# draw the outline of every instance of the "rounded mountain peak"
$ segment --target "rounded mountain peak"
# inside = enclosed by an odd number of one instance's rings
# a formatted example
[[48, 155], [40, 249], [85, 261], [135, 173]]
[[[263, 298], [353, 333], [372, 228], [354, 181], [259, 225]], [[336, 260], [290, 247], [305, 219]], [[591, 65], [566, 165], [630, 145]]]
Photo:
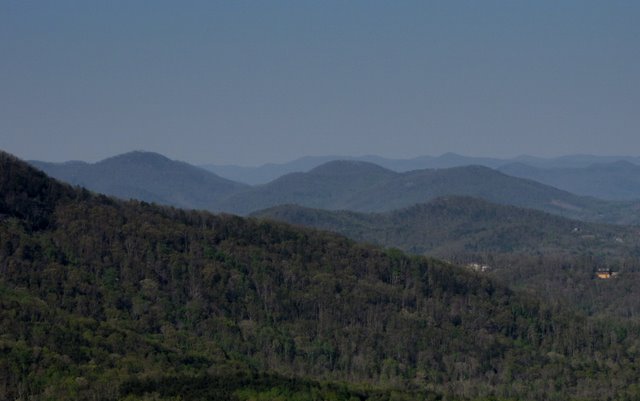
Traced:
[[131, 162], [149, 164], [164, 164], [172, 162], [172, 160], [163, 155], [154, 152], [142, 151], [133, 151], [111, 157], [98, 162], [107, 164], [112, 162], [121, 163]]
[[335, 160], [323, 164], [309, 171], [310, 174], [319, 175], [337, 175], [360, 174], [396, 174], [392, 171], [384, 168], [376, 164], [368, 162], [353, 160]]

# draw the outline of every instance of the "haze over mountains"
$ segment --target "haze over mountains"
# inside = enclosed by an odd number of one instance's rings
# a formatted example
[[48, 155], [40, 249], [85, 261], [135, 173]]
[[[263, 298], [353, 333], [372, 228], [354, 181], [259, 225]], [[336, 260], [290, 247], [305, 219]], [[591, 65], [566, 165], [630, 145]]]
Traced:
[[411, 400], [471, 399], [574, 400], [633, 399], [640, 396], [637, 380], [640, 330], [633, 322], [591, 319], [508, 288], [493, 279], [438, 261], [355, 243], [338, 235], [269, 222], [115, 200], [60, 183], [3, 152], [0, 156], [0, 267], [0, 325], [2, 329], [0, 391], [1, 398], [140, 400], [260, 399]]
[[640, 401], [640, 1], [190, 1], [0, 1], [0, 401]]
[[221, 203], [222, 210], [242, 214], [277, 205], [290, 203], [311, 207], [334, 210], [342, 209], [367, 212], [391, 210], [425, 202], [436, 197], [450, 195], [463, 195], [483, 198], [494, 202], [529, 207], [561, 213], [573, 214], [588, 213], [589, 208], [595, 208], [599, 205], [598, 201], [580, 197], [528, 180], [511, 177], [486, 167], [470, 166], [445, 169], [416, 170], [404, 173], [396, 173], [371, 163], [352, 161], [334, 161], [322, 165], [306, 173], [292, 173], [279, 178], [267, 184], [261, 185], [231, 196]]
[[351, 156], [308, 156], [284, 163], [270, 163], [257, 166], [245, 166], [206, 164], [200, 166], [220, 176], [233, 180], [253, 185], [266, 183], [286, 174], [296, 172], [306, 172], [324, 163], [337, 160], [350, 160], [370, 162], [397, 172], [405, 172], [411, 170], [458, 167], [470, 165], [478, 165], [493, 168], [498, 168], [515, 163], [519, 163], [538, 168], [583, 168], [595, 164], [604, 164], [622, 161], [640, 165], [640, 157], [625, 156], [570, 155], [551, 158], [546, 158], [524, 155], [507, 159], [465, 156], [454, 153], [446, 153], [439, 156], [421, 156], [409, 159], [394, 159], [371, 155], [355, 157]]
[[38, 162], [32, 163], [58, 179], [78, 185], [83, 185], [92, 190], [128, 199], [133, 198], [181, 207], [245, 214], [270, 207], [289, 203], [309, 207], [335, 210], [342, 209], [367, 212], [392, 210], [426, 202], [437, 197], [454, 195], [478, 197], [497, 203], [532, 208], [578, 219], [616, 223], [637, 223], [640, 219], [637, 215], [638, 204], [634, 202], [607, 202], [591, 198], [578, 196], [534, 181], [510, 176], [489, 168], [480, 166], [469, 166], [441, 169], [415, 170], [399, 173], [368, 162], [352, 160], [327, 162], [305, 173], [301, 172], [286, 174], [264, 185], [250, 186], [231, 181], [185, 163], [172, 161], [163, 156], [147, 152], [133, 152], [92, 164], [74, 162], [58, 164]]
[[536, 167], [521, 163], [514, 163], [501, 166], [499, 170], [510, 175], [530, 179], [577, 194], [612, 200], [625, 200], [640, 199], [640, 165], [623, 160], [606, 163], [599, 163], [591, 164], [585, 167]]

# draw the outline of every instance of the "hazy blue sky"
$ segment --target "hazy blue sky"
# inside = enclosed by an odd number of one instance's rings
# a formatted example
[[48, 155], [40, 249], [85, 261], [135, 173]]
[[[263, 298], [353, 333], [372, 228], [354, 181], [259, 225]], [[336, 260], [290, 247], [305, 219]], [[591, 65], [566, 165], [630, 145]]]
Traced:
[[640, 155], [640, 1], [515, 1], [371, 1], [155, 1], [63, 1], [0, 0], [0, 148], [24, 158], [57, 161], [72, 159], [95, 160], [134, 149], [153, 150], [189, 162], [255, 164], [270, 161], [283, 161], [305, 155], [342, 154], [405, 157], [451, 151], [470, 155], [509, 156], [525, 153], [546, 156], [573, 153]]

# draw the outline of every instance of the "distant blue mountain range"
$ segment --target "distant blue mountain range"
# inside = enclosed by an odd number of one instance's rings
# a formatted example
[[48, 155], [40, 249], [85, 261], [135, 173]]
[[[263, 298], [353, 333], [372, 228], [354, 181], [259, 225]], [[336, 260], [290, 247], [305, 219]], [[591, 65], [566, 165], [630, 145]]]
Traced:
[[[82, 162], [52, 163], [34, 161], [30, 162], [55, 178], [99, 192], [127, 199], [131, 198], [185, 208], [244, 214], [283, 204], [293, 204], [320, 209], [371, 212], [388, 211], [426, 202], [441, 196], [469, 196], [500, 204], [531, 208], [578, 219], [623, 224], [639, 224], [638, 202], [615, 202], [597, 199], [592, 196], [609, 199], [640, 199], [639, 166], [625, 160], [580, 167], [539, 167], [512, 162], [495, 168], [500, 161], [496, 159], [471, 158], [450, 154], [434, 158], [427, 157], [408, 160], [391, 160], [368, 155], [365, 161], [358, 159], [326, 161], [306, 172], [289, 172], [267, 183], [252, 186], [222, 177], [204, 169], [148, 152], [131, 152], [91, 164]], [[547, 160], [547, 165], [577, 165], [593, 160], [583, 155]], [[303, 158], [292, 164], [301, 170], [327, 158]], [[576, 193], [589, 190], [589, 197], [577, 195], [565, 189], [572, 182]], [[263, 167], [268, 172], [271, 167], [283, 168], [283, 164]], [[419, 168], [427, 163], [438, 168]], [[530, 158], [533, 163], [546, 160]], [[546, 181], [555, 181], [550, 186]]]
[[496, 169], [508, 165], [518, 163], [537, 168], [549, 169], [564, 168], [583, 168], [595, 164], [605, 164], [623, 161], [640, 166], [640, 157], [630, 156], [569, 155], [552, 158], [543, 158], [525, 155], [507, 159], [465, 156], [453, 153], [446, 153], [439, 156], [423, 156], [407, 159], [392, 159], [373, 155], [361, 156], [312, 156], [304, 157], [285, 163], [270, 163], [257, 166], [249, 166], [205, 164], [202, 167], [222, 177], [252, 185], [263, 184], [273, 180], [285, 174], [296, 172], [306, 172], [326, 162], [338, 160], [353, 160], [370, 162], [397, 172], [403, 172], [420, 169], [447, 168], [471, 165], [478, 165]]

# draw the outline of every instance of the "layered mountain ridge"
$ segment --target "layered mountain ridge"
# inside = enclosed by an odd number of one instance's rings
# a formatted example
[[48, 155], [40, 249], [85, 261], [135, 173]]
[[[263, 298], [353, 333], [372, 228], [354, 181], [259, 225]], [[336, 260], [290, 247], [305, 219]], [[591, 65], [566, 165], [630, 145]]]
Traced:
[[630, 323], [592, 320], [511, 290], [489, 278], [446, 263], [359, 244], [336, 235], [250, 219], [156, 206], [135, 201], [123, 202], [58, 183], [12, 157], [0, 153], [0, 246], [0, 326], [3, 334], [0, 346], [0, 395], [5, 399], [218, 399], [331, 399], [342, 400], [490, 398], [545, 399], [632, 399], [638, 396], [637, 380], [639, 328]]
[[575, 195], [531, 180], [512, 177], [487, 167], [471, 166], [437, 169], [415, 170], [399, 173], [372, 163], [354, 160], [346, 161], [331, 161], [316, 167], [305, 173], [301, 172], [286, 174], [266, 184], [253, 187], [223, 179], [202, 169], [180, 162], [172, 161], [160, 155], [143, 152], [134, 152], [91, 164], [74, 162], [59, 164], [31, 162], [37, 167], [57, 178], [75, 185], [83, 185], [92, 190], [127, 199], [132, 198], [180, 207], [246, 215], [255, 211], [283, 204], [297, 204], [301, 206], [334, 210], [344, 209], [365, 212], [382, 212], [426, 202], [441, 196], [468, 196], [482, 198], [492, 202], [536, 209], [581, 220], [628, 224], [640, 222], [637, 212], [640, 208], [638, 202], [610, 202]]
[[549, 169], [554, 168], [583, 168], [595, 164], [614, 163], [621, 160], [640, 165], [640, 157], [621, 156], [569, 155], [551, 158], [544, 158], [525, 155], [512, 158], [471, 157], [450, 152], [437, 156], [423, 156], [407, 159], [394, 159], [371, 155], [355, 157], [351, 156], [309, 156], [283, 163], [269, 163], [254, 167], [248, 166], [206, 164], [201, 167], [223, 177], [252, 185], [264, 184], [286, 174], [294, 172], [306, 172], [324, 163], [336, 160], [352, 160], [370, 162], [397, 172], [403, 172], [421, 169], [438, 169], [474, 165], [478, 165], [498, 169], [504, 166], [515, 163], [522, 163], [533, 167]]

